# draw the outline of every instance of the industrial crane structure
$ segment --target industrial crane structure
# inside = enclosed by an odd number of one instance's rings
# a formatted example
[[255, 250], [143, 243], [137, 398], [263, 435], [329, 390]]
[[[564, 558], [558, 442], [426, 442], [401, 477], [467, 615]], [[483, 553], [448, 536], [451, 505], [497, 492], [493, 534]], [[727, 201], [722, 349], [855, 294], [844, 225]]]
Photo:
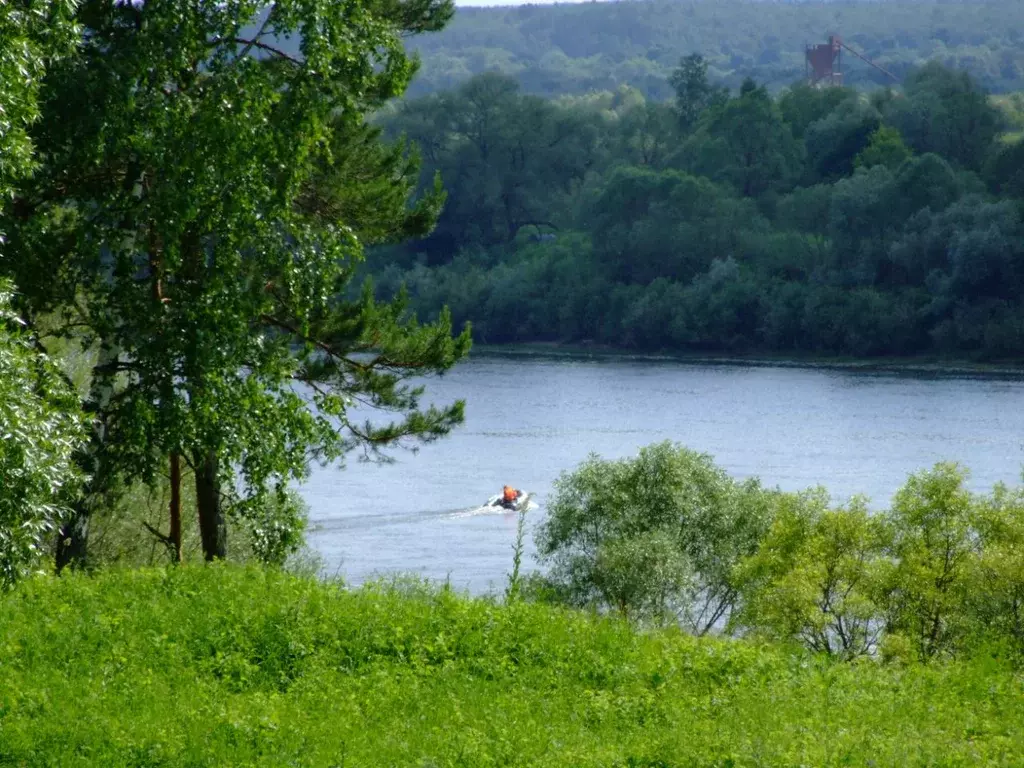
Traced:
[[838, 35], [830, 35], [826, 44], [810, 45], [805, 46], [805, 68], [808, 84], [815, 87], [843, 85], [842, 54], [843, 49], [870, 65], [898, 83], [900, 79], [884, 68], [875, 63], [846, 44], [842, 40]]

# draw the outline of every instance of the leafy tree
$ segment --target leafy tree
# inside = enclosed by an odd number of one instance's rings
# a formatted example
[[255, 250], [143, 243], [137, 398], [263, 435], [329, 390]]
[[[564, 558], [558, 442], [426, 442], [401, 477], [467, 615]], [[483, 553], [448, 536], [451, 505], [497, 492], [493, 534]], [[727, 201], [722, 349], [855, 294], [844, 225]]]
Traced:
[[959, 299], [984, 297], [1007, 298], [1017, 297], [1022, 278], [1019, 266], [1022, 257], [1021, 239], [1024, 233], [1020, 214], [1016, 206], [1007, 201], [994, 203], [977, 196], [969, 196], [940, 211], [922, 210], [908, 221], [901, 238], [891, 247], [890, 257], [894, 270], [904, 284], [922, 284], [929, 280], [934, 296], [933, 310], [941, 316]]
[[799, 641], [811, 650], [846, 659], [873, 654], [885, 629], [879, 595], [890, 566], [884, 557], [888, 534], [882, 521], [868, 513], [862, 499], [855, 499], [846, 508], [829, 509], [827, 493], [822, 490], [785, 497], [756, 553], [739, 564], [737, 574], [741, 589], [741, 608], [731, 623], [777, 639]]
[[806, 130], [805, 140], [809, 164], [818, 178], [832, 180], [848, 176], [853, 172], [856, 157], [867, 147], [873, 133], [880, 127], [880, 116], [876, 110], [857, 96], [842, 102], [825, 117], [812, 123]]
[[[74, 463], [74, 455], [81, 444], [83, 427], [76, 394], [14, 307], [13, 286], [0, 278], [0, 589], [6, 589], [40, 564], [58, 522], [81, 479]], [[73, 3], [57, 1], [0, 5], [0, 40], [4, 46], [0, 59], [0, 200], [0, 214], [23, 179], [36, 166], [29, 129], [38, 117], [38, 92], [46, 65], [70, 52], [76, 31], [72, 22]], [[4, 252], [6, 243], [0, 226], [0, 257]]]
[[964, 485], [966, 474], [954, 464], [938, 464], [933, 470], [913, 475], [897, 493], [888, 516], [893, 538], [891, 553], [897, 564], [891, 573], [887, 611], [888, 631], [903, 638], [922, 661], [954, 652], [963, 632], [965, 591], [979, 551], [979, 542], [974, 529], [974, 502]]
[[725, 103], [728, 97], [728, 89], [710, 84], [708, 77], [708, 65], [702, 55], [694, 53], [682, 58], [678, 67], [674, 70], [669, 78], [669, 84], [675, 92], [675, 106], [679, 126], [683, 134], [691, 133], [696, 127], [701, 116], [709, 110]]
[[868, 144], [854, 159], [854, 168], [868, 168], [878, 165], [882, 165], [895, 172], [912, 154], [898, 130], [890, 126], [880, 125], [869, 137]]
[[303, 501], [295, 491], [290, 490], [285, 493], [275, 495], [268, 503], [259, 506], [248, 518], [253, 553], [258, 561], [270, 566], [283, 567], [291, 556], [300, 550], [305, 541], [304, 536], [308, 522], [308, 509]]
[[572, 472], [560, 476], [547, 518], [538, 531], [538, 548], [543, 559], [552, 565], [551, 576], [557, 592], [576, 604], [612, 608], [631, 618], [663, 621], [670, 616], [700, 635], [709, 632], [727, 615], [736, 597], [731, 568], [739, 558], [751, 553], [769, 521], [770, 508], [757, 485], [738, 487], [704, 455], [666, 443], [644, 447], [636, 458], [608, 462], [594, 455]]
[[684, 303], [686, 309], [679, 321], [686, 329], [685, 340], [694, 348], [740, 350], [750, 346], [760, 324], [762, 292], [751, 273], [731, 257], [715, 260], [706, 272], [698, 276], [686, 289]]
[[434, 263], [448, 262], [460, 246], [474, 245], [493, 246], [508, 243], [525, 227], [559, 229], [561, 204], [579, 183], [594, 160], [596, 148], [596, 131], [585, 113], [558, 109], [543, 99], [521, 94], [514, 79], [492, 72], [471, 79], [455, 92], [406, 104], [387, 124], [391, 132], [403, 132], [418, 142], [426, 134], [424, 154], [429, 172], [439, 172], [448, 190], [448, 202], [433, 236], [421, 245]]
[[1020, 488], [1013, 489], [1000, 485], [976, 505], [975, 521], [980, 541], [980, 554], [972, 563], [973, 568], [968, 578], [967, 601], [972, 622], [971, 635], [978, 646], [988, 640], [1007, 642], [1017, 654], [1024, 653], [1024, 494]]
[[27, 3], [5, 3], [0, 9], [0, 38], [3, 42], [4, 54], [0, 59], [0, 125], [0, 199], [6, 203], [13, 193], [15, 183], [34, 167], [33, 146], [29, 132], [30, 126], [39, 116], [37, 100], [41, 81], [47, 62], [70, 51], [76, 31], [73, 22], [75, 0], [35, 0]]
[[831, 184], [817, 184], [809, 187], [798, 187], [788, 194], [780, 198], [775, 210], [775, 218], [774, 223], [777, 228], [797, 231], [813, 235], [824, 235], [828, 233], [831, 200], [835, 187]]
[[795, 177], [799, 170], [802, 151], [764, 86], [758, 86], [751, 80], [746, 80], [741, 88], [738, 96], [729, 100], [708, 119], [707, 136], [721, 143], [721, 151], [713, 150], [706, 155], [707, 159], [714, 158], [716, 169], [703, 167], [706, 160], [699, 161], [695, 168], [707, 172], [713, 178], [731, 183], [742, 196], [756, 198], [770, 191], [782, 191]]
[[741, 229], [758, 227], [757, 215], [748, 204], [734, 199], [727, 190], [707, 180], [673, 170], [659, 171], [627, 167], [614, 170], [588, 212], [595, 245], [595, 254], [609, 270], [613, 279], [636, 283], [648, 283], [659, 276], [688, 281], [707, 268], [715, 257], [724, 257], [736, 248]]
[[640, 620], [646, 619], [663, 623], [673, 618], [673, 598], [688, 586], [690, 573], [687, 561], [668, 535], [662, 532], [647, 532], [634, 537], [612, 539], [601, 543], [597, 548], [586, 577], [600, 600], [627, 619]]
[[985, 177], [992, 191], [998, 195], [1017, 198], [1024, 201], [1024, 140], [1019, 139], [1006, 143], [993, 153], [985, 168]]
[[884, 268], [888, 247], [898, 235], [901, 220], [898, 200], [899, 190], [893, 174], [884, 166], [875, 166], [869, 169], [859, 171], [851, 177], [838, 182], [833, 186], [829, 214], [829, 230], [834, 242], [835, 268], [840, 284], [863, 284], [872, 285], [884, 277]]
[[[77, 14], [87, 31], [81, 55], [50, 74], [37, 141], [47, 161], [16, 205], [17, 228], [3, 269], [18, 276], [33, 312], [64, 308], [64, 334], [78, 334], [99, 348], [88, 405], [98, 424], [87, 459], [91, 483], [65, 533], [72, 544], [64, 558], [83, 557], [88, 518], [109, 493], [133, 478], [152, 482], [159, 468], [181, 456], [194, 470], [203, 549], [207, 559], [226, 555], [226, 497], [236, 514], [250, 514], [306, 472], [311, 459], [330, 463], [359, 446], [374, 454], [386, 446], [441, 437], [462, 419], [462, 401], [444, 408], [419, 408], [421, 389], [405, 383], [411, 374], [445, 371], [467, 352], [469, 331], [453, 340], [447, 316], [425, 327], [407, 316], [403, 299], [379, 305], [368, 288], [357, 299], [346, 298], [346, 290], [365, 243], [426, 232], [436, 203], [407, 208], [409, 171], [402, 152], [380, 148], [362, 126], [366, 113], [402, 91], [415, 68], [402, 47], [401, 34], [436, 29], [451, 15], [450, 3], [428, 1], [399, 4], [311, 2], [109, 2], [86, 0]], [[350, 409], [355, 399], [402, 417], [392, 424], [357, 423]], [[272, 44], [290, 34], [302, 40], [294, 56]]]
[[967, 72], [958, 72], [933, 62], [910, 73], [905, 82], [905, 98], [890, 101], [885, 115], [886, 122], [897, 128], [912, 148], [919, 153], [933, 152], [965, 168], [980, 171], [1000, 130], [1002, 118], [998, 110], [990, 102], [987, 94]]
[[40, 563], [47, 551], [57, 525], [80, 480], [73, 457], [82, 442], [82, 425], [77, 396], [55, 365], [35, 344], [36, 340], [22, 328], [23, 322], [12, 310], [10, 285], [0, 280], [0, 455], [0, 590], [8, 588]]
[[958, 175], [944, 158], [931, 152], [920, 156], [912, 157], [900, 166], [896, 174], [896, 180], [898, 191], [897, 212], [905, 219], [925, 208], [938, 212], [950, 205], [964, 193], [963, 177]]
[[778, 103], [781, 115], [790, 128], [795, 138], [803, 139], [811, 125], [824, 119], [842, 104], [858, 98], [855, 90], [843, 87], [817, 88], [809, 85], [805, 82], [800, 82], [788, 88], [779, 96]]
[[654, 102], [645, 102], [628, 110], [619, 118], [618, 131], [621, 148], [616, 148], [615, 156], [630, 160], [631, 164], [659, 168], [664, 166], [678, 139], [673, 115], [670, 107]]

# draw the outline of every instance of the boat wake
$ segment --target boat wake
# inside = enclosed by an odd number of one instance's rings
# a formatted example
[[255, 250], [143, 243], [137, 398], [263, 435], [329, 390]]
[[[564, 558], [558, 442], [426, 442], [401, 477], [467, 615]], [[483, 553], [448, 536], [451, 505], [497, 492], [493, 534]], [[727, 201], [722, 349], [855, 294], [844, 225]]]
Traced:
[[447, 516], [450, 518], [462, 518], [486, 515], [516, 515], [520, 510], [530, 511], [538, 508], [539, 504], [532, 500], [532, 494], [526, 493], [521, 500], [512, 508], [505, 507], [498, 503], [500, 496], [493, 496], [486, 504], [476, 507], [458, 511]]

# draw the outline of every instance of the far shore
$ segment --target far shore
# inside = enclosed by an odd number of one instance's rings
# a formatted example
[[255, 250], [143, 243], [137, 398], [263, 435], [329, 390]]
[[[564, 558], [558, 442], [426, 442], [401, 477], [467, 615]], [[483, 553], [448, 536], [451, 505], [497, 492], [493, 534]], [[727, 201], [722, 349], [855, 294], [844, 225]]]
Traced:
[[511, 344], [494, 344], [474, 343], [470, 357], [517, 357], [578, 359], [582, 358], [645, 362], [670, 362], [713, 365], [733, 365], [808, 368], [831, 368], [858, 371], [932, 374], [1024, 377], [1024, 359], [987, 362], [932, 356], [859, 358], [815, 355], [780, 355], [665, 351], [661, 352], [640, 352], [607, 345], [551, 342], [531, 342]]

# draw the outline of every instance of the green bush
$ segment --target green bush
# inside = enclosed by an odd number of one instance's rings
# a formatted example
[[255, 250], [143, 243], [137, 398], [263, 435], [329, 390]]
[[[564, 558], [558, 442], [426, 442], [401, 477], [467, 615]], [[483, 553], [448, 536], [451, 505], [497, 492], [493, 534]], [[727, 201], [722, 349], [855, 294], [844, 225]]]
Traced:
[[84, 435], [77, 397], [50, 359], [33, 344], [33, 337], [22, 328], [22, 322], [11, 307], [12, 289], [8, 282], [0, 280], [0, 590], [9, 587], [34, 568], [39, 567], [50, 535], [56, 528], [80, 478], [73, 460], [75, 452], [82, 444]]
[[885, 627], [879, 599], [891, 566], [884, 556], [889, 531], [881, 518], [869, 515], [862, 499], [856, 499], [846, 508], [830, 509], [828, 495], [821, 489], [808, 493], [787, 495], [756, 553], [739, 564], [735, 576], [742, 598], [740, 610], [731, 618], [733, 627], [780, 640], [798, 642], [817, 652], [848, 659], [875, 653]]
[[529, 577], [523, 594], [537, 602], [611, 611], [638, 624], [674, 624], [698, 636], [713, 631], [799, 644], [811, 651], [846, 660], [862, 658], [929, 660], [967, 657], [983, 648], [995, 649], [1018, 665], [1024, 660], [1024, 488], [997, 487], [989, 494], [972, 493], [966, 486], [967, 471], [947, 462], [910, 476], [887, 510], [871, 513], [862, 497], [835, 508], [823, 487], [797, 494], [765, 489], [756, 479], [738, 484], [706, 456], [666, 442], [642, 448], [637, 457], [610, 462], [593, 456], [560, 478], [537, 536], [538, 552], [550, 572]]
[[542, 559], [551, 566], [551, 593], [564, 596], [568, 604], [614, 610], [626, 618], [659, 622], [676, 621], [697, 634], [707, 633], [728, 616], [737, 596], [732, 570], [742, 557], [753, 553], [771, 517], [776, 495], [762, 490], [756, 483], [736, 484], [709, 457], [666, 442], [645, 447], [636, 458], [609, 462], [593, 455], [573, 472], [561, 475], [548, 506], [548, 516], [538, 532], [537, 543]]

